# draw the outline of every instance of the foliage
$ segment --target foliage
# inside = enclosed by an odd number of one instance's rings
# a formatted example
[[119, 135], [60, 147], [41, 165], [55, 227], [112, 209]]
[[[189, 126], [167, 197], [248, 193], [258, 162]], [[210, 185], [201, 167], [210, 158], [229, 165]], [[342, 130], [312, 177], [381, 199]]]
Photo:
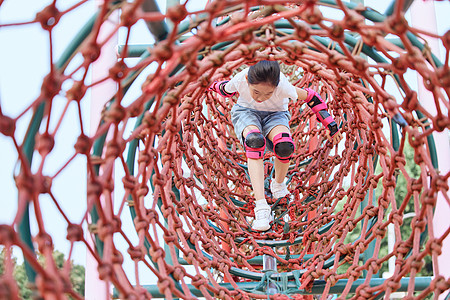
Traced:
[[[29, 300], [33, 299], [33, 292], [30, 288], [30, 285], [26, 273], [25, 269], [25, 265], [22, 261], [21, 265], [17, 263], [17, 258], [13, 257], [14, 271], [14, 277], [18, 285], [21, 298], [25, 300]], [[72, 260], [71, 263], [70, 280], [74, 291], [80, 295], [84, 296], [85, 286], [85, 270], [84, 266], [74, 264]], [[55, 250], [53, 253], [53, 258], [58, 269], [62, 269], [66, 260], [63, 253], [59, 251]], [[5, 248], [0, 251], [0, 277], [4, 272]], [[44, 267], [45, 263], [45, 260], [42, 255], [38, 254], [38, 260]]]
[[[398, 172], [396, 176], [396, 187], [394, 192], [397, 210], [403, 202], [407, 201], [403, 216], [415, 212], [413, 196], [406, 200], [405, 198], [407, 194], [407, 180], [402, 172]], [[420, 177], [421, 169], [414, 161], [414, 149], [406, 142], [403, 153], [406, 162], [405, 167], [408, 176], [412, 179], [416, 179]], [[411, 224], [412, 218], [409, 217], [404, 219], [403, 223], [400, 228], [402, 240], [404, 240], [410, 236], [412, 232]], [[431, 258], [427, 255], [424, 260], [424, 266], [416, 276], [432, 276], [433, 272]], [[387, 254], [387, 238], [384, 238], [381, 245], [380, 256], [383, 256]], [[384, 263], [380, 270], [380, 274], [388, 271], [388, 264]], [[378, 185], [376, 192], [376, 197], [378, 198], [382, 191], [383, 185]], [[386, 214], [387, 217], [391, 209], [390, 207], [389, 210]], [[407, 136], [405, 140], [408, 140]]]
[[[397, 210], [404, 201], [408, 201], [405, 209], [403, 215], [415, 212], [414, 202], [412, 197], [409, 199], [405, 199], [407, 192], [407, 180], [403, 174], [400, 171], [396, 176], [396, 185], [394, 194], [396, 200]], [[406, 162], [405, 167], [407, 175], [411, 178], [416, 179], [420, 177], [421, 169], [414, 161], [414, 149], [406, 142], [403, 153]], [[426, 256], [424, 259], [424, 264], [421, 270], [416, 275], [417, 277], [426, 276], [433, 276], [433, 270], [431, 256]], [[352, 231], [348, 233], [343, 244], [352, 244], [360, 238], [362, 224], [359, 222]], [[412, 218], [406, 218], [400, 227], [401, 235], [403, 240], [411, 235], [412, 230], [411, 225]], [[386, 256], [388, 253], [388, 248], [387, 235], [381, 240], [381, 244], [379, 254], [379, 258]], [[382, 264], [377, 276], [382, 277], [383, 273], [388, 272], [388, 261]], [[342, 274], [346, 272], [350, 266], [350, 263], [346, 263], [338, 268], [338, 274]], [[380, 180], [380, 182], [375, 192], [375, 199], [378, 199], [382, 192], [383, 187]], [[346, 202], [346, 197], [339, 202], [336, 210], [341, 212]], [[384, 222], [388, 222], [388, 217], [393, 207], [389, 207], [385, 214]], [[381, 166], [378, 163], [376, 173], [380, 173]], [[361, 215], [359, 210], [355, 218]], [[368, 253], [364, 253], [361, 257], [362, 258]], [[361, 258], [359, 265], [362, 265], [362, 260]], [[374, 205], [377, 205], [375, 201]]]

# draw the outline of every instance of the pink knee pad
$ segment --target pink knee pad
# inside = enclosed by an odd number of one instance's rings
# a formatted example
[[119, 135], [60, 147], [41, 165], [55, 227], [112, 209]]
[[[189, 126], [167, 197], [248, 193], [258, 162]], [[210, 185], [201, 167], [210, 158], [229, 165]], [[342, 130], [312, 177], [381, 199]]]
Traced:
[[254, 129], [249, 132], [245, 138], [245, 141], [244, 141], [247, 158], [256, 159], [258, 159], [263, 158], [266, 145], [265, 137], [264, 137], [258, 129]]
[[291, 136], [290, 133], [284, 132], [276, 135], [275, 136], [273, 140], [273, 148], [275, 155], [281, 162], [285, 163], [289, 163], [289, 161], [292, 156], [295, 149], [295, 145], [294, 144]]

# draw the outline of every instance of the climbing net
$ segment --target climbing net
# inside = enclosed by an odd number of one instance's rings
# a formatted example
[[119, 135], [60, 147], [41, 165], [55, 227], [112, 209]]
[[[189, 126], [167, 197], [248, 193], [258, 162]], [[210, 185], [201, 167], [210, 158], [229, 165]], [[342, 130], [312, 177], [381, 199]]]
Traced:
[[[449, 206], [448, 175], [439, 172], [432, 134], [449, 130], [449, 67], [450, 33], [438, 36], [410, 27], [404, 16], [401, 0], [387, 17], [369, 8], [336, 1], [211, 1], [202, 11], [188, 12], [185, 4], [172, 6], [165, 14], [144, 9], [146, 1], [105, 1], [59, 61], [54, 60], [50, 71], [43, 81], [41, 93], [19, 116], [9, 116], [0, 111], [0, 132], [15, 145], [19, 162], [14, 175], [18, 196], [17, 212], [12, 223], [0, 225], [0, 242], [6, 252], [4, 273], [0, 277], [0, 294], [10, 300], [17, 296], [17, 286], [13, 276], [11, 249], [19, 250], [26, 260], [28, 277], [37, 294], [47, 299], [63, 299], [63, 294], [80, 299], [68, 280], [70, 265], [59, 271], [53, 262], [54, 240], [62, 237], [50, 236], [45, 220], [50, 217], [42, 207], [42, 199], [50, 199], [67, 226], [66, 240], [70, 243], [69, 262], [80, 245], [96, 260], [99, 279], [114, 286], [114, 297], [130, 299], [158, 297], [191, 299], [197, 297], [228, 299], [268, 298], [268, 287], [276, 287], [272, 299], [303, 298], [305, 294], [339, 295], [340, 299], [389, 297], [395, 291], [403, 291], [408, 298], [442, 294], [449, 290], [450, 282], [441, 273], [437, 261], [450, 227], [438, 236], [432, 220], [438, 196]], [[296, 148], [288, 174], [288, 187], [292, 196], [274, 200], [268, 195], [275, 217], [271, 231], [264, 233], [251, 230], [254, 203], [247, 171], [245, 152], [234, 134], [229, 113], [237, 98], [224, 98], [206, 89], [215, 80], [229, 79], [236, 72], [263, 59], [278, 60], [284, 73], [295, 86], [312, 88], [321, 94], [345, 136], [341, 144], [333, 146], [326, 138], [326, 131], [302, 102], [290, 101], [291, 127]], [[85, 160], [84, 174], [75, 174], [74, 181], [87, 175], [87, 193], [78, 196], [87, 208], [83, 217], [76, 219], [64, 207], [64, 197], [53, 193], [58, 177], [81, 157]], [[105, 104], [97, 130], [90, 135], [85, 128], [87, 114], [82, 108], [89, 92], [107, 81], [117, 84], [116, 94]], [[104, 78], [90, 83], [87, 74], [119, 28], [125, 29], [127, 37], [115, 64]], [[164, 18], [171, 22], [173, 29], [158, 32], [155, 44], [144, 49], [137, 64], [129, 64], [126, 59], [134, 49], [128, 40], [138, 22], [146, 21], [154, 34]], [[22, 24], [0, 24], [1, 27], [39, 23], [52, 40], [52, 33], [64, 17], [83, 5], [83, 1], [64, 11], [58, 10], [56, 0], [30, 21]], [[73, 156], [59, 161], [60, 169], [48, 174], [46, 167], [55, 157], [51, 153], [63, 140], [73, 139]], [[422, 105], [423, 101], [408, 84], [406, 74], [411, 71], [417, 73], [430, 93], [431, 109]], [[437, 37], [445, 48], [445, 62], [441, 63], [423, 43], [421, 36]], [[79, 122], [76, 130], [61, 132], [67, 109], [76, 107]], [[122, 14], [108, 38], [101, 40], [99, 36], [111, 13], [119, 10]], [[138, 95], [124, 100], [131, 85], [140, 74], [152, 67]], [[273, 171], [273, 155], [268, 152], [264, 158], [267, 186]], [[32, 112], [26, 137], [20, 139], [15, 129]], [[432, 264], [434, 277], [418, 278], [427, 258]], [[387, 279], [380, 280], [380, 272], [393, 258], [396, 262]], [[263, 269], [262, 258], [275, 258], [277, 268]], [[394, 228], [392, 249], [386, 247], [388, 227]], [[58, 96], [66, 104], [63, 112], [52, 109]], [[140, 274], [142, 269], [149, 270], [156, 278], [149, 281]], [[37, 261], [35, 250], [45, 257], [45, 268]], [[406, 160], [408, 147], [414, 152], [414, 161]], [[400, 177], [406, 192], [398, 194]], [[411, 221], [403, 221], [407, 213], [415, 213]], [[30, 234], [29, 223], [35, 224], [36, 232]], [[334, 18], [326, 15], [325, 10], [335, 11]], [[131, 273], [124, 262], [131, 262]], [[146, 285], [157, 283], [153, 290]]]

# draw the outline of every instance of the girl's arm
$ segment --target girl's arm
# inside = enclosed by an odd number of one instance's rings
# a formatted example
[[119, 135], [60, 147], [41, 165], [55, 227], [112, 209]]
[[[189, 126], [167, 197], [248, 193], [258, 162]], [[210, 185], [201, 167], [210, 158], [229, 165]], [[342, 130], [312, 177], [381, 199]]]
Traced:
[[225, 81], [217, 81], [213, 82], [209, 88], [208, 87], [208, 91], [214, 91], [220, 94], [225, 97], [231, 97], [236, 94], [234, 93], [236, 92], [231, 93], [227, 92], [225, 88], [225, 85], [230, 81], [226, 80], [223, 80]]
[[333, 143], [338, 143], [342, 139], [342, 135], [339, 131], [338, 127], [335, 121], [332, 116], [328, 112], [326, 103], [322, 99], [318, 93], [313, 90], [308, 88], [302, 89], [296, 87], [297, 94], [299, 100], [306, 102], [308, 106], [312, 109], [315, 114], [317, 118], [323, 125], [327, 127], [330, 132], [331, 140], [332, 138]]
[[298, 97], [298, 99], [304, 102], [307, 99], [308, 93], [305, 89], [300, 89], [302, 88], [295, 87]]

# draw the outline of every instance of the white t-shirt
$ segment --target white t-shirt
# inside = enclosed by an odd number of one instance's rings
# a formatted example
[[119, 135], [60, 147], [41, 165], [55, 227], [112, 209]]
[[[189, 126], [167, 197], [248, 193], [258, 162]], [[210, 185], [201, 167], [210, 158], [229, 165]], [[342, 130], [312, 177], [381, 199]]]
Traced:
[[248, 73], [249, 68], [247, 68], [237, 74], [226, 84], [225, 89], [228, 93], [239, 92], [239, 97], [236, 103], [244, 107], [262, 111], [287, 111], [288, 109], [289, 98], [293, 99], [297, 99], [297, 93], [295, 88], [288, 80], [284, 74], [280, 72], [280, 80], [278, 85], [269, 99], [263, 102], [256, 102], [251, 96], [250, 91], [246, 77]]

